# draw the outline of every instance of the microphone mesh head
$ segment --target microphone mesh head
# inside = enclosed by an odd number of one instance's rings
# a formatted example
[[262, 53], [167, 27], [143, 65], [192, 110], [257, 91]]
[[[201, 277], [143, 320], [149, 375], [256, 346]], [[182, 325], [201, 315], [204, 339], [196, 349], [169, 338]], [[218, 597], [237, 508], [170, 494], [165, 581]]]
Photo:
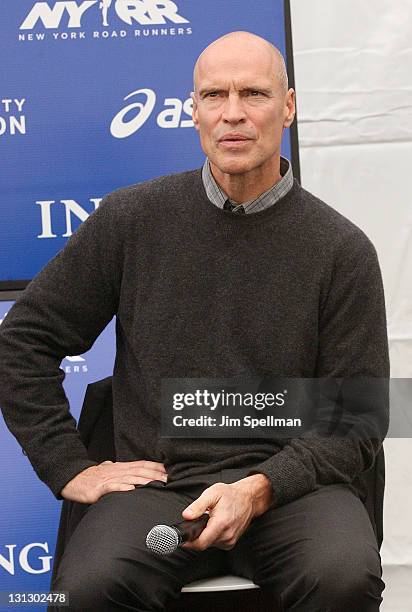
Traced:
[[160, 555], [166, 555], [170, 554], [176, 550], [179, 544], [179, 537], [176, 530], [166, 525], [156, 525], [148, 532], [146, 539], [146, 546], [153, 552]]

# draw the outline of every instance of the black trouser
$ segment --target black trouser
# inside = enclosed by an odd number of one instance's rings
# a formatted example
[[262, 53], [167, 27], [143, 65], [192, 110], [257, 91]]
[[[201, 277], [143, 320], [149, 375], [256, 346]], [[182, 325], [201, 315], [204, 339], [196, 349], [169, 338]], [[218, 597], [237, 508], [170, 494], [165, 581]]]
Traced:
[[103, 496], [97, 503], [90, 505], [74, 533], [64, 553], [55, 582], [51, 586], [52, 591], [68, 591], [70, 600], [70, 610], [112, 611], [117, 610], [160, 611], [169, 600], [177, 598], [183, 585], [194, 580], [229, 573], [249, 578], [261, 586], [270, 585], [279, 596], [284, 609], [305, 612], [375, 612], [379, 610], [384, 586], [380, 557], [376, 540], [366, 509], [360, 499], [345, 485], [326, 486], [286, 505], [268, 511], [253, 521], [231, 552], [213, 548], [201, 552], [179, 549], [171, 556], [159, 557], [146, 550], [145, 539], [148, 532], [156, 523], [172, 524], [182, 520], [181, 513], [208, 485], [220, 480], [211, 476], [209, 483], [172, 482], [165, 485], [155, 480], [130, 492], [111, 493]]

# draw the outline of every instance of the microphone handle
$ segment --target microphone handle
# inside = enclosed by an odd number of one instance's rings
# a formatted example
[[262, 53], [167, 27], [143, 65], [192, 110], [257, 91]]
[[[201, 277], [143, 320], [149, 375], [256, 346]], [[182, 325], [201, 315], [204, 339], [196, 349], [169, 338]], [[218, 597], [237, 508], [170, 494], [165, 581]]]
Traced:
[[186, 520], [174, 525], [173, 524], [173, 529], [178, 533], [179, 539], [179, 545], [185, 542], [190, 541], [197, 539], [206, 526], [209, 519], [209, 513], [204, 513], [199, 518], [191, 520]]

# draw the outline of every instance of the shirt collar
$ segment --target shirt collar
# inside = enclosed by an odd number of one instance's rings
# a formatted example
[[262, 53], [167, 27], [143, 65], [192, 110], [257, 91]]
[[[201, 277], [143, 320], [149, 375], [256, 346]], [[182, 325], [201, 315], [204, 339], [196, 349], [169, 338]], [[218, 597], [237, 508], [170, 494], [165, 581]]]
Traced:
[[[286, 195], [293, 186], [293, 174], [290, 162], [285, 157], [280, 157], [280, 169], [281, 179], [269, 189], [256, 198], [242, 204], [231, 201], [234, 205], [243, 206], [246, 214], [258, 212], [273, 205]], [[228, 197], [215, 180], [212, 174], [210, 167], [209, 159], [206, 157], [202, 170], [202, 178], [206, 193], [210, 201], [218, 207], [222, 209]], [[232, 212], [236, 212], [237, 208], [235, 207]]]

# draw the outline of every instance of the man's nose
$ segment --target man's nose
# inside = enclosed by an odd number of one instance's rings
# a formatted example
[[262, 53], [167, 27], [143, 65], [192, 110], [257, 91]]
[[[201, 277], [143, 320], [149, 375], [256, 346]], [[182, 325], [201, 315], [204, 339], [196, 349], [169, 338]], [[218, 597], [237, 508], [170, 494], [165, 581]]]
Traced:
[[228, 95], [228, 96], [225, 102], [222, 114], [222, 119], [230, 123], [238, 123], [246, 119], [246, 115], [245, 110], [243, 106], [243, 102], [238, 95]]

